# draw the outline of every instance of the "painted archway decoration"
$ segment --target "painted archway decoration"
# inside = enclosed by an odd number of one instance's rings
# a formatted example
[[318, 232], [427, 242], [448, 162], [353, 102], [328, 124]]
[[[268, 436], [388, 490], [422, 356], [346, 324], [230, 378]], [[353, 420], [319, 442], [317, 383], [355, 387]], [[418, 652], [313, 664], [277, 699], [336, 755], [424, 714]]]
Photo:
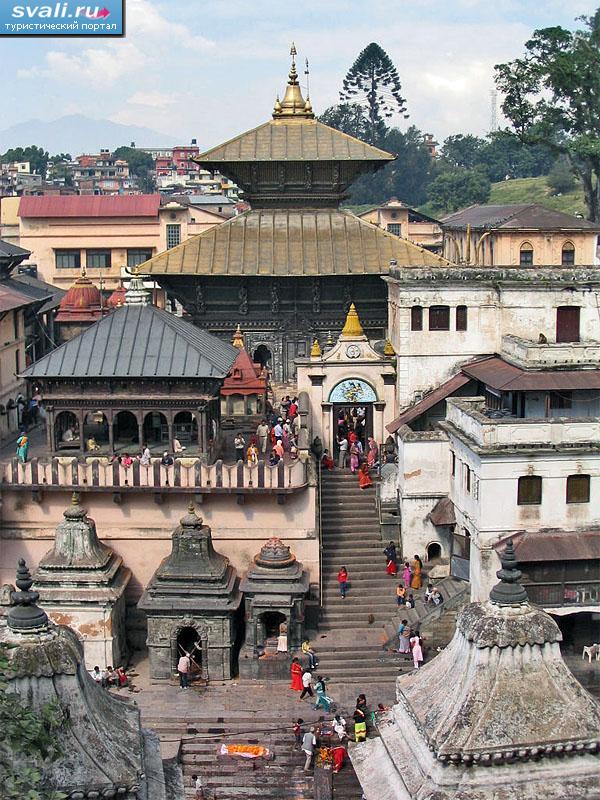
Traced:
[[375, 391], [371, 385], [362, 379], [356, 378], [348, 378], [335, 385], [329, 395], [329, 403], [364, 403], [377, 402], [377, 396]]

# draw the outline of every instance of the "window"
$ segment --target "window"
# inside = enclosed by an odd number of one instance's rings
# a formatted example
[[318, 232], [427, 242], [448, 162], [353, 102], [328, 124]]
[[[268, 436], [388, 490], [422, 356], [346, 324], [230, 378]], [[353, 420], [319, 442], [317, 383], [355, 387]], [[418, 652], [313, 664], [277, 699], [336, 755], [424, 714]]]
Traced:
[[576, 503], [590, 503], [590, 476], [583, 474], [575, 474], [567, 477], [566, 490], [566, 500], [567, 504]]
[[86, 250], [86, 268], [110, 269], [111, 265], [111, 250]]
[[465, 464], [465, 485], [466, 491], [467, 493], [471, 493], [471, 470], [469, 466]]
[[166, 224], [166, 238], [167, 250], [180, 244], [181, 238], [181, 224]]
[[411, 331], [423, 331], [423, 310], [422, 306], [412, 306], [411, 311]]
[[21, 354], [19, 349], [17, 349], [15, 353], [15, 375], [19, 375], [21, 371]]
[[452, 477], [454, 477], [456, 473], [456, 455], [454, 451], [451, 451], [451, 473]]
[[550, 392], [550, 411], [564, 410], [572, 409], [572, 392], [564, 390], [560, 392]]
[[467, 331], [467, 306], [462, 305], [456, 307], [456, 331]]
[[146, 261], [152, 257], [152, 249], [127, 249], [127, 266], [131, 268], [131, 267], [135, 267]]
[[539, 476], [523, 476], [518, 479], [518, 490], [517, 505], [540, 505], [542, 498], [542, 478]]
[[55, 250], [55, 265], [57, 269], [79, 269], [81, 264], [80, 251], [72, 249]]
[[387, 225], [387, 231], [397, 236], [401, 236], [401, 224], [397, 223], [391, 223]]
[[561, 264], [565, 266], [575, 265], [575, 248], [572, 242], [565, 242], [562, 247]]
[[520, 249], [520, 253], [519, 264], [522, 266], [528, 266], [533, 265], [533, 246], [528, 242], [526, 242], [521, 245]]
[[450, 328], [450, 306], [431, 306], [429, 309], [429, 330], [433, 330], [448, 331]]
[[19, 322], [20, 318], [20, 314], [18, 310], [13, 311], [14, 336], [14, 340], [18, 340], [20, 336], [20, 326]]

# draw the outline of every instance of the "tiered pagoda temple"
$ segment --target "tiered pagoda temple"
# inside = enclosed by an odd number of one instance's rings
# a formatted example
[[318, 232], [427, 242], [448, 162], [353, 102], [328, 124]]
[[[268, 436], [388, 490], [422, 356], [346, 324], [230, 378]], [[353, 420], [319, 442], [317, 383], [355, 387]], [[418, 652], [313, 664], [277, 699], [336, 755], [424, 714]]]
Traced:
[[144, 262], [139, 271], [153, 275], [183, 306], [195, 324], [228, 339], [232, 318], [242, 322], [251, 359], [268, 367], [275, 382], [295, 378], [295, 358], [308, 356], [315, 336], [324, 342], [328, 331], [340, 331], [351, 302], [355, 303], [369, 339], [384, 339], [387, 322], [387, 289], [383, 280], [391, 261], [406, 266], [441, 266], [448, 262], [408, 241], [367, 223], [339, 206], [350, 186], [359, 176], [374, 171], [393, 160], [395, 156], [325, 125], [315, 118], [310, 99], [302, 94], [293, 57], [284, 98], [276, 101], [272, 120], [196, 157], [202, 167], [225, 174], [241, 188], [252, 209]]

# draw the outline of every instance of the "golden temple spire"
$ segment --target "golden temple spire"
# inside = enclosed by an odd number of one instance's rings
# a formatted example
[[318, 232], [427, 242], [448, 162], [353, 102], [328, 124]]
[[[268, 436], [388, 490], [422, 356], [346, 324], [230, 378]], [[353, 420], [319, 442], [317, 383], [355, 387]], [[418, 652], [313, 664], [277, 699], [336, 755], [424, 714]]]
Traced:
[[342, 336], [351, 337], [359, 337], [365, 335], [354, 303], [351, 303], [344, 326], [342, 332]]
[[240, 349], [244, 348], [244, 340], [240, 325], [238, 322], [238, 324], [232, 340], [232, 345]]
[[295, 59], [297, 51], [293, 41], [290, 49], [291, 63], [285, 94], [281, 102], [278, 96], [274, 106], [273, 117], [275, 119], [295, 117], [294, 118], [310, 119], [314, 118], [314, 115], [310, 99], [304, 100], [298, 80], [298, 74]]
[[388, 337], [385, 341], [385, 346], [384, 344], [383, 354], [387, 357], [395, 357], [395, 351], [393, 347]]
[[317, 338], [315, 338], [312, 345], [310, 353], [310, 358], [320, 358], [322, 355], [322, 351], [319, 342]]

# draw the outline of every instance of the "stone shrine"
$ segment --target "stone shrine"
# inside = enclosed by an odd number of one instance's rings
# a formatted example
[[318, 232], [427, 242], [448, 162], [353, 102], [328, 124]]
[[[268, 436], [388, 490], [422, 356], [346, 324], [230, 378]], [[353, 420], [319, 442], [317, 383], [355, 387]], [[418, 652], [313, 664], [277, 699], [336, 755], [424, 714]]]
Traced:
[[[50, 701], [58, 708], [57, 737], [62, 747], [56, 759], [44, 763], [43, 788], [62, 792], [68, 798], [118, 798], [131, 800], [183, 800], [183, 784], [180, 770], [169, 770], [173, 778], [167, 785], [157, 735], [141, 727], [139, 710], [133, 703], [118, 699], [91, 678], [83, 662], [83, 647], [72, 628], [51, 624], [44, 610], [36, 605], [39, 594], [31, 591], [32, 579], [23, 559], [20, 559], [16, 583], [19, 591], [12, 592], [12, 606], [0, 631], [0, 644], [5, 645], [9, 666], [5, 677], [8, 693], [19, 694], [23, 703], [39, 714]], [[14, 766], [17, 770], [31, 765], [20, 761], [17, 755]]]
[[262, 652], [268, 639], [275, 640], [283, 629], [287, 634], [287, 653], [301, 646], [304, 629], [304, 601], [309, 589], [309, 576], [288, 546], [276, 537], [272, 537], [262, 546], [260, 553], [254, 556], [253, 563], [239, 585], [245, 599], [245, 617], [246, 623], [245, 650], [249, 650], [252, 655]]
[[64, 511], [64, 521], [57, 526], [53, 548], [42, 558], [34, 575], [35, 586], [52, 620], [58, 624], [67, 624], [83, 639], [86, 668], [125, 665], [128, 653], [125, 626], [125, 590], [131, 578], [131, 571], [123, 565], [123, 559], [98, 539], [96, 525], [79, 502], [78, 495], [74, 493], [70, 507]]
[[469, 604], [459, 616], [455, 635], [447, 648], [419, 670], [397, 678], [397, 704], [377, 718], [380, 737], [351, 747], [350, 755], [367, 800], [498, 800], [501, 796], [513, 800], [563, 800], [568, 797], [584, 800], [598, 799], [598, 777], [600, 773], [600, 707], [574, 677], [564, 662], [560, 650], [561, 632], [550, 616], [530, 603], [522, 586], [512, 544], [509, 540], [501, 559], [500, 582], [492, 589], [488, 602]]
[[205, 681], [230, 679], [236, 672], [236, 646], [239, 623], [239, 612], [242, 599], [235, 570], [226, 557], [214, 550], [210, 529], [195, 512], [193, 504], [189, 505], [188, 512], [181, 520], [172, 537], [172, 552], [162, 562], [151, 579], [138, 604], [139, 609], [146, 612], [148, 620], [148, 644], [151, 679], [169, 679], [175, 674], [179, 657], [185, 652], [190, 653], [192, 660], [192, 678], [200, 678]]

